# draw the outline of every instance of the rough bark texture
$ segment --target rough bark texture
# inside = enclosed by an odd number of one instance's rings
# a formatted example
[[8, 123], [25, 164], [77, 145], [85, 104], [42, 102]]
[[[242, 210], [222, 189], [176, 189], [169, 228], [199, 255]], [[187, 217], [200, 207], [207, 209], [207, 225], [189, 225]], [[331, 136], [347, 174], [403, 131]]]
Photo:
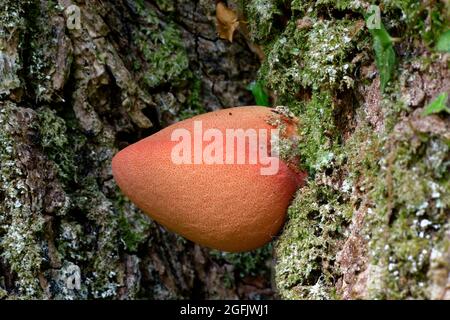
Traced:
[[[450, 298], [450, 121], [448, 113], [422, 117], [423, 108], [440, 93], [450, 91], [449, 54], [435, 51], [436, 38], [449, 26], [449, 1], [377, 0], [387, 32], [398, 39], [393, 46], [397, 61], [383, 94], [373, 47], [374, 39], [363, 21], [370, 2], [359, 0], [270, 0], [228, 1], [228, 5], [239, 11], [241, 23], [233, 44], [217, 38], [215, 24], [215, 3], [209, 0], [25, 1], [0, 0], [0, 233], [0, 298], [36, 298], [63, 299], [269, 298], [273, 296], [271, 285], [271, 246], [246, 254], [230, 254], [204, 249], [160, 228], [122, 196], [112, 178], [110, 164], [112, 156], [121, 148], [180, 119], [218, 108], [255, 103], [245, 86], [257, 78], [271, 93], [272, 105], [285, 105], [299, 117], [301, 140], [298, 148], [304, 169], [309, 171], [309, 183], [299, 191], [288, 211], [289, 219], [275, 244], [274, 283], [281, 298], [344, 298]], [[72, 289], [67, 283], [79, 272], [81, 288]], [[257, 43], [266, 56], [261, 64]], [[76, 24], [77, 9], [80, 14], [80, 29]]]
[[[436, 50], [436, 44], [449, 25], [449, 1], [384, 0], [380, 1], [343, 0], [333, 1], [287, 1], [251, 0], [245, 6], [251, 37], [262, 45], [267, 57], [260, 68], [259, 77], [274, 93], [275, 103], [285, 105], [301, 119], [299, 152], [310, 175], [308, 185], [299, 190], [288, 213], [289, 219], [275, 246], [276, 256], [275, 281], [281, 297], [307, 299], [349, 299], [366, 298], [408, 299], [416, 298], [449, 299], [450, 241], [450, 202], [449, 137], [450, 119], [447, 112], [424, 117], [423, 111], [438, 95], [450, 92], [449, 54]], [[369, 17], [375, 18], [372, 4], [376, 4], [382, 17], [378, 31], [369, 30]]]
[[[271, 297], [270, 274], [266, 263], [270, 256], [270, 249], [266, 248], [254, 254], [228, 255], [201, 248], [164, 230], [145, 216], [120, 194], [112, 178], [110, 163], [113, 155], [121, 148], [177, 120], [227, 106], [251, 104], [253, 99], [246, 87], [256, 76], [260, 61], [249, 49], [244, 39], [237, 37], [233, 44], [217, 39], [215, 28], [215, 4], [210, 1], [18, 1], [0, 0], [0, 7], [0, 151], [0, 298], [55, 298], [59, 299], [110, 298], [124, 299], [137, 298], [154, 299], [177, 298], [248, 298]], [[67, 285], [79, 271], [82, 288], [73, 290]], [[77, 28], [77, 7], [80, 14], [80, 28]]]

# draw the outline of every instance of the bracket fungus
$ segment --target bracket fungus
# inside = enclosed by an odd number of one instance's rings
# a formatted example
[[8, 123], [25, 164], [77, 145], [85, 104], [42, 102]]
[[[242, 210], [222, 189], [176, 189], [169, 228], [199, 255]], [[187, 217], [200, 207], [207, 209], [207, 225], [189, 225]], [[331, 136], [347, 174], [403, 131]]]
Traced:
[[175, 124], [120, 151], [113, 159], [112, 165], [114, 178], [125, 195], [152, 218], [167, 228], [201, 245], [225, 251], [234, 252], [253, 250], [271, 241], [284, 223], [286, 211], [294, 193], [304, 182], [306, 174], [290, 161], [281, 160], [277, 152], [279, 141], [297, 138], [296, 119], [270, 108], [253, 106], [225, 109], [201, 115]]

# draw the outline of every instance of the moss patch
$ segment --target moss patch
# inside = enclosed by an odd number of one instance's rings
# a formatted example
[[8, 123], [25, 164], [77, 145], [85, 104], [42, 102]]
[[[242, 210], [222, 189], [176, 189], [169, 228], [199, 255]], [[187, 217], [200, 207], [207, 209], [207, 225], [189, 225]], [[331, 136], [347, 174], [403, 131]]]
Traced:
[[189, 74], [188, 68], [189, 62], [182, 40], [180, 31], [173, 22], [163, 23], [158, 17], [155, 11], [143, 4], [138, 4], [138, 11], [143, 21], [142, 26], [133, 34], [134, 42], [140, 50], [145, 62], [144, 66], [135, 65], [136, 70], [142, 68], [144, 83], [150, 88], [168, 84], [172, 86], [182, 79], [186, 79]]
[[321, 89], [352, 88], [354, 83], [352, 76], [355, 64], [351, 63], [355, 53], [357, 40], [359, 39], [363, 25], [362, 21], [340, 20], [323, 20], [311, 18], [311, 29], [298, 29], [297, 21], [291, 20], [282, 34], [267, 47], [267, 58], [260, 69], [260, 75], [269, 88], [279, 95], [296, 94], [303, 88], [307, 87], [317, 90]]
[[372, 194], [374, 202], [374, 209], [368, 217], [369, 226], [366, 232], [370, 235], [369, 246], [370, 250], [371, 264], [378, 266], [379, 277], [383, 290], [379, 290], [380, 282], [370, 288], [371, 297], [389, 299], [422, 298], [428, 297], [428, 279], [427, 272], [430, 266], [430, 257], [434, 247], [445, 240], [446, 234], [449, 228], [450, 192], [450, 176], [449, 172], [450, 158], [449, 146], [439, 137], [427, 136], [423, 137], [415, 144], [408, 139], [417, 139], [412, 132], [401, 137], [401, 141], [396, 141], [391, 145], [387, 154], [383, 159], [378, 178], [374, 182]]
[[[420, 43], [431, 50], [436, 37], [442, 30], [443, 23], [448, 25], [448, 10], [441, 4], [434, 6], [414, 1], [379, 1], [383, 22], [391, 36], [401, 38], [401, 44], [394, 43], [399, 60], [400, 79], [393, 77], [385, 92], [374, 98], [366, 96], [351, 98], [362, 87], [369, 88], [377, 73], [369, 74], [375, 59], [370, 36], [363, 19], [367, 8], [359, 1], [278, 1], [249, 1], [245, 7], [252, 37], [262, 45], [267, 57], [260, 70], [260, 81], [265, 83], [275, 96], [275, 103], [286, 106], [300, 118], [300, 139], [298, 147], [303, 167], [309, 171], [310, 176], [306, 186], [299, 191], [288, 212], [289, 218], [281, 235], [275, 245], [276, 257], [276, 281], [281, 297], [299, 299], [342, 298], [339, 282], [345, 271], [336, 259], [353, 229], [348, 226], [355, 223], [356, 212], [364, 219], [357, 235], [367, 246], [366, 256], [358, 258], [367, 274], [367, 282], [359, 297], [397, 299], [430, 297], [430, 265], [440, 249], [446, 246], [446, 233], [449, 229], [449, 152], [448, 137], [412, 126], [412, 120], [426, 123], [428, 119], [417, 120], [409, 101], [405, 101], [403, 73], [411, 72], [410, 65], [419, 65], [420, 70], [427, 72], [430, 56], [418, 59], [410, 49]], [[265, 6], [270, 8], [263, 17], [260, 10]], [[279, 19], [279, 12], [284, 12], [284, 19]]]
[[39, 236], [44, 230], [44, 220], [42, 216], [33, 212], [24, 197], [27, 193], [27, 174], [17, 159], [21, 158], [16, 147], [18, 143], [15, 139], [22, 125], [16, 116], [18, 111], [13, 104], [0, 104], [0, 125], [3, 129], [0, 132], [0, 236], [0, 250], [2, 257], [17, 276], [17, 288], [21, 297], [42, 297], [42, 293], [37, 275], [43, 262], [41, 245]]
[[246, 276], [256, 276], [260, 275], [267, 276], [268, 269], [267, 264], [271, 258], [272, 252], [272, 245], [268, 244], [262, 248], [255, 250], [251, 252], [237, 253], [229, 253], [215, 250], [211, 250], [210, 254], [215, 258], [221, 260], [226, 263], [231, 264], [235, 267], [235, 271], [240, 278], [244, 278]]
[[76, 173], [74, 162], [75, 156], [74, 152], [75, 148], [69, 146], [69, 140], [67, 137], [67, 129], [65, 120], [57, 115], [55, 111], [48, 108], [43, 108], [38, 111], [38, 119], [37, 128], [40, 133], [40, 143], [46, 153], [55, 163], [58, 168], [58, 172], [62, 181], [67, 182], [71, 180], [75, 180], [75, 171]]
[[345, 227], [351, 218], [352, 214], [351, 207], [345, 203], [338, 192], [317, 182], [310, 182], [307, 187], [301, 189], [288, 211], [289, 219], [276, 246], [277, 257], [276, 274], [276, 283], [282, 297], [290, 299], [327, 299], [336, 298], [335, 281], [341, 273], [335, 264], [335, 254], [340, 243], [344, 236]]

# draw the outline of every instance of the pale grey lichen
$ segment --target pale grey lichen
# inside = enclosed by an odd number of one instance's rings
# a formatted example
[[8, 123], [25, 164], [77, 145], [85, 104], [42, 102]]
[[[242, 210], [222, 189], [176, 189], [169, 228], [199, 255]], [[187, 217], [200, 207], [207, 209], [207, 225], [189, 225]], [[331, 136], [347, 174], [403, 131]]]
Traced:
[[21, 157], [16, 147], [18, 143], [13, 136], [24, 125], [18, 121], [16, 117], [18, 110], [11, 103], [1, 103], [0, 108], [0, 124], [2, 128], [0, 132], [0, 194], [4, 200], [0, 204], [0, 250], [2, 258], [17, 275], [17, 288], [23, 297], [41, 297], [41, 289], [38, 274], [43, 259], [41, 245], [38, 235], [43, 231], [44, 220], [40, 213], [31, 209], [26, 198], [29, 191], [27, 185], [27, 172], [22, 171], [22, 166], [18, 161]]

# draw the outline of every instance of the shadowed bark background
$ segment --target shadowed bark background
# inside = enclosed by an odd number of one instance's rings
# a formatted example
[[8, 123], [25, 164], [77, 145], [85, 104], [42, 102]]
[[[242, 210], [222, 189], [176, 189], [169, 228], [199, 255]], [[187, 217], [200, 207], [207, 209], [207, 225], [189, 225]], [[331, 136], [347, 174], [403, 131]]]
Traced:
[[[351, 0], [330, 1], [270, 0], [228, 1], [228, 5], [239, 13], [240, 25], [232, 43], [217, 38], [214, 1], [207, 0], [25, 1], [0, 0], [0, 298], [88, 299], [273, 298], [275, 286], [281, 298], [449, 298], [450, 240], [449, 117], [446, 113], [424, 117], [421, 110], [440, 93], [449, 91], [449, 54], [434, 50], [438, 36], [448, 27], [448, 1], [376, 1], [382, 12], [384, 25], [394, 40], [392, 46], [396, 60], [387, 89], [381, 94], [380, 73], [375, 63], [374, 36], [365, 28], [364, 15], [370, 2]], [[113, 155], [120, 149], [172, 123], [191, 116], [229, 106], [254, 104], [254, 98], [246, 88], [256, 78], [269, 90], [273, 105], [285, 105], [300, 118], [302, 166], [310, 173], [309, 183], [298, 193], [289, 210], [289, 220], [274, 245], [276, 262], [272, 259], [272, 244], [252, 253], [228, 254], [202, 248], [164, 230], [145, 216], [120, 193], [113, 180], [110, 166]], [[66, 285], [79, 272], [81, 288], [72, 289]]]

